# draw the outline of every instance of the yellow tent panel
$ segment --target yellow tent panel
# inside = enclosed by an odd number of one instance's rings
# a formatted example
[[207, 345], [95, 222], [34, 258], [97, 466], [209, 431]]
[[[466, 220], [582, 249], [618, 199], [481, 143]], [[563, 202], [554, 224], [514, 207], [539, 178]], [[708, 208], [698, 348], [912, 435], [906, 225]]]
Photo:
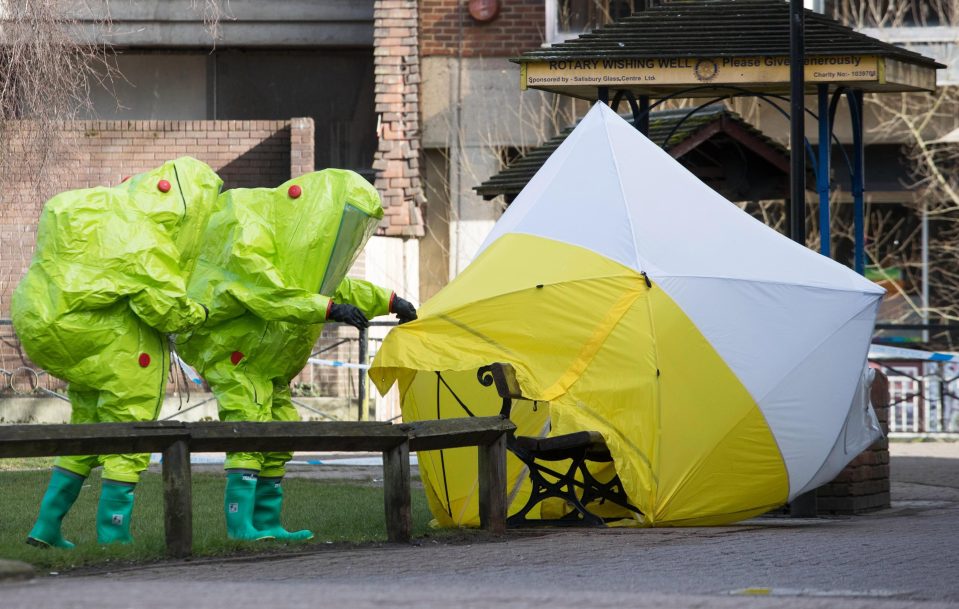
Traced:
[[[383, 391], [399, 379], [405, 420], [491, 415], [500, 412], [501, 400], [494, 390], [478, 383], [476, 369], [494, 362], [512, 363], [525, 396], [538, 401], [517, 403], [511, 414], [520, 435], [555, 435], [582, 430], [599, 431], [605, 438], [628, 497], [643, 512], [642, 525], [740, 520], [747, 513], [781, 504], [786, 496], [784, 469], [773, 438], [752, 398], [693, 324], [661, 289], [630, 269], [578, 247], [529, 235], [507, 235], [421, 310], [420, 320], [395, 329], [378, 354], [370, 375]], [[478, 525], [476, 451], [461, 449], [421, 454], [420, 466], [434, 515], [441, 525]], [[523, 507], [530, 491], [521, 462], [511, 456], [508, 466], [510, 511]], [[528, 262], [503, 278], [495, 271], [517, 259]]]

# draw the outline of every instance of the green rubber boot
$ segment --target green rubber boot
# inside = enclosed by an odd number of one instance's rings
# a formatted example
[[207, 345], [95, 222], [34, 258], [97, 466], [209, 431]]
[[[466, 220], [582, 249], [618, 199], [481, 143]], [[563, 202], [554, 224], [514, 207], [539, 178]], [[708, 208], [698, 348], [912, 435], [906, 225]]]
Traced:
[[39, 547], [55, 547], [68, 549], [74, 547], [73, 543], [63, 538], [61, 531], [61, 524], [64, 517], [68, 512], [76, 500], [85, 480], [83, 476], [55, 467], [52, 472], [48, 487], [41, 501], [38, 518], [27, 538], [27, 543]]
[[224, 505], [228, 537], [233, 540], [250, 541], [274, 538], [268, 532], [256, 530], [252, 522], [253, 518], [257, 478], [256, 473], [240, 470], [227, 470], [227, 479]]
[[283, 501], [283, 491], [280, 477], [260, 477], [257, 482], [255, 496], [255, 501], [253, 517], [253, 526], [258, 530], [280, 540], [300, 541], [312, 539], [315, 535], [309, 530], [303, 530], [292, 532], [285, 530], [280, 523], [280, 518]]
[[130, 532], [130, 521], [132, 513], [134, 500], [134, 484], [126, 483], [103, 479], [97, 512], [96, 523], [98, 544], [128, 544], [133, 541]]

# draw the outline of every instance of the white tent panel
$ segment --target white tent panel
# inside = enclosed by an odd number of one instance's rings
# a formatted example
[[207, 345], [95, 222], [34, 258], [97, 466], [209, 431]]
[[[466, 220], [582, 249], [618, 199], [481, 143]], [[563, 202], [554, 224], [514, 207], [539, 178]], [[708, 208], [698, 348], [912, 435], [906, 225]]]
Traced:
[[669, 155], [606, 107], [601, 106], [614, 155], [621, 168], [619, 176], [632, 220], [638, 257], [650, 264], [646, 271], [651, 277], [674, 276], [722, 277], [855, 290], [881, 294], [882, 289], [843, 266], [793, 241], [749, 215], [710, 188]]
[[600, 114], [591, 112], [549, 159], [502, 216], [478, 252], [477, 256], [498, 237], [510, 232], [526, 233], [580, 246], [595, 251], [630, 268], [638, 268], [635, 245], [627, 214], [628, 208], [623, 198], [618, 168], [613, 158]]
[[757, 402], [767, 394], [804, 359], [849, 320], [878, 301], [878, 295], [775, 283], [691, 277], [665, 277], [656, 282], [686, 314], [736, 375]]
[[849, 410], [860, 374], [865, 364], [868, 347], [878, 306], [877, 302], [865, 309], [822, 343], [784, 379], [782, 383], [759, 401], [759, 405], [777, 442], [789, 475], [789, 500], [795, 498], [813, 478], [832, 450]]
[[801, 494], [819, 487], [832, 481], [853, 459], [883, 436], [881, 428], [870, 399], [870, 388], [875, 375], [875, 369], [865, 368], [857, 387], [842, 430], [825, 462], [813, 478], [798, 494]]
[[854, 290], [882, 294], [882, 289], [847, 268], [796, 243], [762, 224], [716, 193], [602, 103], [595, 106], [523, 190], [487, 238], [480, 251], [506, 232], [524, 232], [584, 246], [656, 279], [666, 276], [694, 276], [747, 279]]
[[516, 227], [536, 205], [541, 192], [551, 184], [566, 165], [566, 161], [570, 154], [578, 147], [576, 142], [588, 132], [584, 130], [574, 130], [552, 154], [531, 179], [509, 207], [499, 219], [474, 256], [474, 260], [494, 241], [501, 236], [508, 233], [517, 232]]

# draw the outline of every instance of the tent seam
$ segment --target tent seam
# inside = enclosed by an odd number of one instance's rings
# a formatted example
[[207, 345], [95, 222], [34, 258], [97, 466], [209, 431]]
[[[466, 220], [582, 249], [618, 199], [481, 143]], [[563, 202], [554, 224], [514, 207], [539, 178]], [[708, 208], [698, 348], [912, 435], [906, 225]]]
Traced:
[[671, 278], [684, 279], [699, 279], [729, 281], [747, 282], [759, 284], [789, 286], [802, 287], [832, 291], [846, 292], [850, 292], [873, 295], [877, 297], [882, 297], [884, 293], [882, 294], [861, 289], [825, 286], [808, 283], [790, 282], [779, 281], [768, 279], [760, 279], [736, 277], [732, 277], [717, 275], [708, 276], [704, 275], [682, 274], [656, 274], [649, 277], [658, 281]]
[[[458, 305], [452, 308], [436, 312], [430, 312], [420, 317], [420, 321], [435, 317], [440, 318], [448, 315], [452, 312], [504, 296], [516, 294], [524, 291], [537, 289], [535, 285], [504, 292], [478, 299], [469, 303]], [[581, 278], [559, 281], [552, 283], [542, 284], [545, 286], [563, 286], [568, 284], [597, 282], [599, 281], [613, 279], [624, 279], [631, 282], [643, 283], [643, 280], [638, 276], [624, 275], [607, 275], [585, 278]]]
[[[476, 252], [473, 257], [470, 264], [493, 245], [497, 241], [509, 234], [518, 233], [517, 228], [527, 217], [534, 206], [530, 204], [526, 209], [521, 211], [515, 204], [516, 200], [509, 206], [503, 215], [510, 213], [510, 209], [515, 209], [517, 214], [523, 213], [515, 222], [510, 230], [495, 237], [492, 241], [487, 241], [495, 230], [495, 226]], [[575, 129], [563, 142], [558, 150], [564, 147], [569, 143], [571, 151], [577, 141], [582, 138], [582, 134], [577, 134]], [[562, 170], [569, 161], [569, 153], [567, 152], [565, 157], [560, 161], [554, 176], [562, 172]], [[547, 164], [544, 164], [534, 175], [530, 180], [531, 183]], [[529, 183], [528, 181], [527, 184], [517, 195], [517, 200], [522, 195]], [[549, 164], [549, 159], [545, 162]]]
[[779, 454], [781, 463], [786, 475], [786, 500], [789, 496], [788, 469], [777, 439], [772, 429], [759, 406], [758, 402], [754, 402], [735, 422], [712, 447], [709, 452], [703, 455], [688, 472], [681, 482], [674, 486], [672, 491], [658, 507], [664, 509], [671, 503], [673, 499], [695, 476], [709, 460], [709, 458], [717, 449], [747, 418], [753, 410], [758, 411]]
[[[790, 373], [802, 364], [806, 362], [811, 354], [820, 348], [826, 341], [848, 325], [857, 317], [870, 307], [875, 305], [875, 303], [870, 303], [844, 321], [843, 323], [837, 326], [835, 331], [826, 338], [821, 341], [783, 375], [778, 383], [772, 387], [760, 398], [756, 400], [756, 404], [767, 425], [771, 431], [783, 462], [786, 467], [787, 479], [789, 483], [789, 496], [792, 496], [792, 485], [789, 476], [789, 464], [786, 459], [779, 441], [763, 410], [761, 403], [766, 398], [776, 389], [781, 386], [785, 379], [788, 378]], [[868, 361], [868, 344], [863, 357], [863, 362]], [[812, 478], [811, 478], [802, 485], [798, 487], [797, 491], [805, 487]], [[835, 445], [835, 438], [830, 446]], [[813, 475], [813, 477], [818, 473], [818, 469]], [[838, 433], [842, 433], [843, 429], [841, 428]]]
[[[784, 372], [778, 383], [765, 392], [762, 396], [756, 399], [757, 406], [763, 400], [767, 398], [771, 392], [781, 386], [784, 381], [797, 367], [806, 362], [810, 355], [821, 347], [824, 343], [835, 335], [839, 331], [848, 326], [850, 322], [860, 315], [876, 303], [870, 303], [859, 310], [844, 321], [836, 326], [832, 333], [817, 343], [804, 354], [794, 365]], [[863, 361], [868, 360], [868, 345], [867, 345], [863, 356]]]
[[640, 273], [645, 273], [645, 265], [641, 261], [637, 245], [637, 237], [631, 212], [621, 178], [620, 165], [614, 148], [611, 141], [608, 126], [607, 117], [603, 115], [603, 127], [606, 134], [606, 140], [615, 169], [618, 188], [620, 192], [622, 205], [629, 223], [629, 229], [632, 240], [632, 248], [635, 262]]
[[[655, 468], [651, 476], [655, 482], [655, 489], [651, 489], [650, 506], [654, 506], [660, 491], [661, 453], [663, 406], [662, 398], [663, 394], [662, 380], [660, 374], [660, 354], [657, 336], [652, 297], [647, 296], [646, 300], [647, 314], [651, 339], [651, 345], [656, 371], [654, 387], [655, 393], [655, 425], [652, 437], [652, 457]], [[679, 309], [678, 305], [667, 292], [663, 291], [667, 298]], [[653, 285], [650, 285], [647, 292], [651, 291]], [[656, 285], [663, 289], [657, 281]]]

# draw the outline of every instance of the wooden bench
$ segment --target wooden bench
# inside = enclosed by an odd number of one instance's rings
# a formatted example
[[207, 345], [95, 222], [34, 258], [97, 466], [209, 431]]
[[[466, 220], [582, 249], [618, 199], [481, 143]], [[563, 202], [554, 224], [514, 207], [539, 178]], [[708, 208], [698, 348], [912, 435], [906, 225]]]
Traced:
[[[511, 430], [506, 439], [508, 449], [521, 460], [528, 469], [532, 490], [529, 500], [520, 510], [507, 519], [507, 527], [538, 526], [605, 526], [606, 520], [585, 507], [595, 501], [603, 502], [608, 501], [638, 514], [638, 509], [630, 504], [617, 473], [609, 482], [601, 482], [594, 477], [588, 467], [588, 462], [611, 463], [613, 459], [602, 435], [595, 431], [582, 431], [551, 437], [516, 436]], [[511, 364], [495, 363], [479, 369], [477, 375], [479, 382], [485, 386], [493, 385], [502, 399], [501, 417], [508, 418], [511, 413], [513, 400], [524, 399]], [[537, 505], [547, 498], [560, 498], [572, 509], [561, 517], [553, 519], [528, 517], [528, 513]], [[554, 463], [567, 460], [569, 464], [565, 471], [558, 471], [543, 463]]]
[[171, 557], [186, 557], [192, 555], [192, 502], [190, 453], [214, 451], [374, 451], [383, 453], [386, 524], [388, 539], [392, 542], [409, 542], [412, 527], [409, 457], [410, 451], [477, 446], [479, 454], [480, 506], [481, 526], [495, 533], [504, 533], [506, 508], [505, 468], [506, 434], [516, 426], [500, 417], [478, 418], [420, 422], [396, 425], [384, 422], [336, 422], [200, 423], [162, 422], [0, 426], [0, 457], [21, 457], [156, 452], [162, 453], [162, 477], [164, 493], [164, 523], [167, 552]]

